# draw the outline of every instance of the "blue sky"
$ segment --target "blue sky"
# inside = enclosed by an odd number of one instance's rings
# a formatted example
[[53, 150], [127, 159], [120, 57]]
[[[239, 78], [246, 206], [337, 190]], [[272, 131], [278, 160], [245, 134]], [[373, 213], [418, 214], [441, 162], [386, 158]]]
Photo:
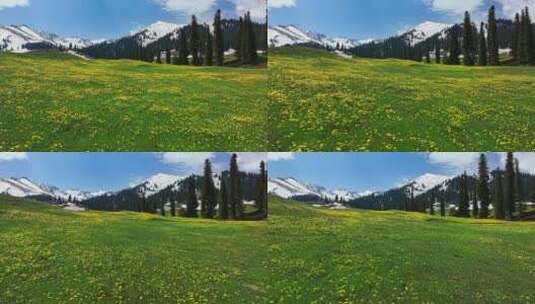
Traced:
[[304, 29], [326, 34], [330, 36], [343, 36], [356, 39], [383, 38], [397, 34], [399, 31], [421, 23], [427, 20], [446, 23], [461, 22], [463, 12], [467, 10], [472, 12], [475, 19], [483, 19], [491, 4], [496, 4], [499, 16], [511, 16], [523, 6], [528, 5], [535, 10], [535, 0], [385, 0], [272, 0], [277, 5], [270, 5], [270, 25], [281, 25], [294, 24]]
[[52, 32], [64, 37], [71, 36], [78, 36], [89, 39], [112, 38], [120, 37], [130, 33], [133, 29], [137, 29], [160, 20], [177, 23], [189, 23], [191, 14], [197, 14], [202, 21], [211, 20], [216, 9], [221, 8], [226, 16], [234, 16], [250, 9], [255, 17], [265, 16], [265, 0], [0, 0], [0, 24], [27, 24], [48, 32]]
[[[185, 175], [202, 172], [204, 160], [209, 157], [212, 161], [216, 172], [227, 169], [230, 157], [230, 153], [0, 153], [0, 177], [27, 177], [38, 183], [44, 183], [66, 189], [76, 189], [90, 191], [97, 191], [104, 190], [109, 191], [122, 189], [130, 185], [141, 181], [146, 178], [158, 173]], [[262, 153], [239, 153], [239, 164], [242, 171], [257, 172], [261, 160], [266, 160], [268, 154]]]
[[[475, 172], [480, 153], [292, 153], [279, 156], [271, 153], [269, 165], [270, 177], [293, 177], [301, 181], [324, 186], [331, 189], [337, 189], [341, 188], [358, 192], [386, 190], [403, 183], [411, 179], [427, 173], [450, 176], [455, 175], [464, 171]], [[523, 171], [535, 173], [535, 153], [521, 153], [516, 155], [520, 163], [520, 167]], [[491, 168], [495, 168], [504, 162], [504, 154], [487, 154]]]

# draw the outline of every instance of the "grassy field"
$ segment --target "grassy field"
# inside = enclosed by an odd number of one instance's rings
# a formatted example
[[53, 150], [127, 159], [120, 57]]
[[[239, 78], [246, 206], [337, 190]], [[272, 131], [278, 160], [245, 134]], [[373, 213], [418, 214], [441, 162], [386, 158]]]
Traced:
[[274, 303], [535, 303], [535, 241], [535, 223], [511, 223], [477, 220], [432, 217], [422, 214], [409, 214], [402, 212], [340, 211], [325, 210], [270, 198], [269, 249], [270, 260], [267, 267], [272, 283], [268, 291], [274, 298]]
[[0, 53], [0, 151], [266, 151], [266, 113], [267, 69], [201, 67], [182, 67], [170, 65], [160, 65], [128, 60], [97, 60], [87, 61], [68, 55], [54, 52], [48, 53], [14, 54]]
[[424, 215], [398, 212], [340, 211], [320, 210], [297, 203], [270, 198], [270, 218], [267, 224], [259, 222], [225, 222], [153, 216], [127, 212], [115, 213], [86, 212], [76, 213], [30, 201], [0, 196], [0, 303], [293, 303], [533, 303], [535, 296], [533, 285], [535, 278], [535, 223], [510, 223], [431, 217]]
[[471, 67], [428, 64], [397, 60], [359, 59], [346, 59], [324, 51], [294, 47], [288, 47], [271, 51], [269, 55], [269, 89], [270, 109], [268, 116], [270, 151], [277, 151], [439, 151], [522, 151], [535, 149], [535, 140], [533, 133], [535, 126], [535, 67]]
[[38, 203], [0, 196], [0, 303], [261, 303], [266, 302], [267, 294], [260, 282], [266, 279], [262, 261], [266, 260], [266, 222], [225, 222], [153, 216], [134, 213], [103, 213], [93, 212], [73, 213]]

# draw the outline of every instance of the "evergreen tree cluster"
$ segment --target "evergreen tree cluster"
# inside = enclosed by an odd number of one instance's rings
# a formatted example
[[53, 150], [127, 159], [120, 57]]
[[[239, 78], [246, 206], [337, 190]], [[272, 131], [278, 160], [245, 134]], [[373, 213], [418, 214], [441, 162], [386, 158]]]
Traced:
[[[527, 7], [520, 13], [516, 15], [514, 21], [509, 20], [497, 19], [495, 6], [489, 8], [487, 24], [483, 22], [478, 26], [472, 22], [470, 14], [466, 12], [463, 22], [446, 30], [444, 39], [441, 33], [435, 35], [415, 45], [410, 45], [408, 37], [404, 36], [392, 37], [380, 42], [376, 41], [353, 48], [349, 51], [357, 57], [374, 58], [394, 58], [432, 63], [432, 56], [435, 63], [458, 65], [462, 63], [467, 66], [485, 66], [489, 65], [496, 66], [502, 63], [519, 64], [535, 64], [535, 44], [534, 27]], [[499, 49], [511, 48], [512, 60], [500, 59]]]
[[225, 50], [235, 49], [237, 54], [244, 54], [231, 64], [254, 65], [259, 63], [257, 50], [267, 50], [267, 24], [262, 24], [252, 21], [249, 13], [237, 20], [223, 20], [219, 9], [215, 14], [213, 22], [213, 32], [207, 24], [199, 24], [195, 15], [193, 16], [190, 24], [147, 45], [143, 45], [142, 41], [144, 37], [143, 33], [113, 41], [105, 42], [85, 48], [79, 51], [90, 57], [106, 59], [128, 59], [170, 64], [202, 66], [225, 65]]

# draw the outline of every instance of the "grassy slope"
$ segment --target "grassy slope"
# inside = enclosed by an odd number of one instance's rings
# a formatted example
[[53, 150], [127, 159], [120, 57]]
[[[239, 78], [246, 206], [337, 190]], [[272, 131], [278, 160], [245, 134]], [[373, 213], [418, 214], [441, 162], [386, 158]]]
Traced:
[[303, 205], [270, 198], [270, 261], [268, 266], [273, 284], [269, 292], [281, 303], [533, 303], [535, 299], [535, 241], [535, 223], [507, 223], [490, 221], [479, 221], [449, 218], [445, 220], [420, 214], [408, 214], [401, 212], [334, 211], [314, 209]]
[[264, 279], [261, 261], [266, 259], [264, 245], [266, 229], [266, 223], [243, 223], [163, 218], [156, 216], [133, 213], [101, 213], [95, 212], [73, 213], [41, 204], [0, 196], [0, 281], [0, 303], [94, 303], [98, 301], [108, 303], [211, 303], [262, 302], [267, 295], [259, 282]]
[[535, 140], [532, 132], [535, 128], [535, 67], [474, 67], [435, 65], [396, 60], [345, 59], [323, 51], [292, 47], [271, 51], [269, 55], [270, 75], [269, 80], [271, 107], [269, 114], [269, 133], [271, 150], [287, 151], [292, 150], [319, 151], [345, 150], [388, 151], [447, 151], [528, 150], [535, 149]]
[[182, 151], [264, 151], [266, 134], [266, 106], [267, 74], [266, 69], [252, 69], [205, 67], [181, 67], [169, 65], [159, 65], [126, 60], [113, 61], [105, 60], [86, 61], [70, 56], [56, 53], [12, 54], [0, 54], [0, 150], [33, 151], [59, 150], [64, 151]]

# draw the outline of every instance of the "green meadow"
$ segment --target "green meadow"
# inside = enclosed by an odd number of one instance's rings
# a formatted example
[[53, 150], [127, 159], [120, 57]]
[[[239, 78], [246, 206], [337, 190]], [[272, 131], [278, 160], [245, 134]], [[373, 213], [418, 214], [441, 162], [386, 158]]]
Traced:
[[54, 207], [31, 201], [0, 196], [0, 285], [0, 303], [223, 303], [264, 303], [268, 295], [262, 283], [265, 278], [265, 270], [262, 261], [266, 260], [266, 222], [228, 222], [166, 217], [128, 212], [112, 213], [88, 212], [75, 213]]
[[108, 213], [98, 212], [72, 212], [28, 200], [0, 196], [0, 303], [306, 303], [533, 303], [535, 299], [533, 284], [535, 280], [535, 223], [514, 223], [438, 217], [400, 212], [378, 212], [351, 210], [332, 211], [271, 197], [269, 222], [227, 222], [167, 217], [127, 212]]
[[508, 223], [491, 220], [477, 220], [433, 217], [423, 214], [411, 214], [393, 211], [381, 212], [350, 210], [335, 211], [310, 207], [303, 204], [270, 197], [270, 209], [268, 267], [272, 284], [269, 291], [275, 303], [535, 303], [535, 223]]
[[195, 67], [153, 64], [127, 60], [84, 60], [70, 55], [55, 52], [43, 53], [13, 54], [0, 53], [0, 151], [265, 151], [266, 142], [266, 110], [267, 70], [260, 68]]
[[270, 151], [277, 151], [503, 151], [522, 151], [535, 149], [533, 133], [535, 127], [535, 67], [470, 67], [429, 64], [398, 60], [360, 59], [347, 59], [325, 51], [298, 47], [287, 47], [269, 51], [269, 90], [270, 108], [268, 116]]

